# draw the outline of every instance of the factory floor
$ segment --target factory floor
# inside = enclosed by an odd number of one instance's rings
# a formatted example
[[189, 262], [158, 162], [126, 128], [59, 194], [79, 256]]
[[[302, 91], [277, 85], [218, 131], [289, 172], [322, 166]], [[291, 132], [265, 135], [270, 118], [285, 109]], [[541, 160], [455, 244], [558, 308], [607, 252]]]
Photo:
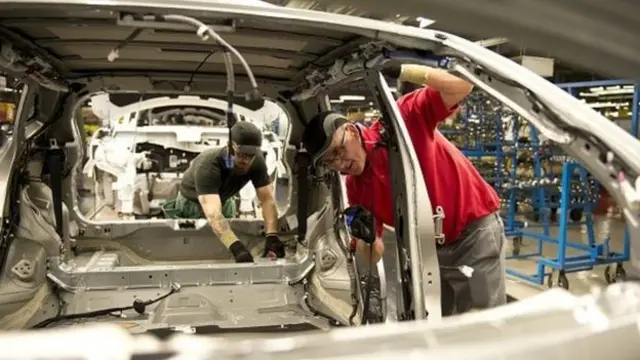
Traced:
[[[579, 295], [588, 293], [595, 287], [607, 286], [604, 274], [606, 266], [602, 265], [589, 270], [567, 273], [567, 277], [569, 281], [569, 292]], [[512, 276], [508, 276], [507, 290], [510, 295], [520, 299], [534, 295], [548, 288], [546, 278], [543, 285], [538, 286]], [[623, 252], [624, 232], [625, 232], [624, 221], [619, 218], [611, 218], [610, 223], [610, 246], [612, 252]], [[537, 263], [534, 257], [530, 259], [513, 259], [507, 260], [507, 267], [531, 275], [537, 272]], [[586, 227], [581, 225], [571, 225], [567, 233], [567, 240], [584, 244], [588, 244]], [[603, 216], [597, 216], [594, 220], [594, 227], [597, 243], [601, 243], [604, 236], [602, 232], [607, 218]], [[533, 238], [524, 238], [521, 247], [521, 254], [535, 252], [539, 242]], [[557, 258], [557, 245], [545, 243], [543, 247], [543, 253], [546, 258]], [[537, 224], [532, 224], [528, 230], [532, 232], [542, 232], [542, 228]], [[557, 224], [552, 224], [550, 236], [558, 237], [558, 229]], [[568, 256], [585, 254], [575, 250], [567, 249]], [[513, 247], [512, 239], [509, 239], [507, 254], [509, 256]], [[612, 273], [615, 273], [615, 264], [612, 264]], [[630, 268], [626, 266], [627, 273]]]

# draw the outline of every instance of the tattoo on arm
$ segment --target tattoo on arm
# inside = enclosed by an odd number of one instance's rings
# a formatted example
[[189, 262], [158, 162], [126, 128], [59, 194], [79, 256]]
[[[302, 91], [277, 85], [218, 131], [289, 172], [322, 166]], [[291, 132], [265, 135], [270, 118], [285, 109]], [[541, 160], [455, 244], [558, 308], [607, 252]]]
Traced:
[[207, 218], [209, 222], [214, 230], [219, 235], [225, 233], [225, 232], [230, 230], [230, 227], [223, 215], [220, 213], [216, 213], [212, 214], [207, 214]]
[[228, 248], [232, 243], [238, 239], [237, 237], [229, 225], [228, 221], [224, 217], [222, 213], [222, 208], [220, 196], [211, 194], [213, 195], [202, 195], [198, 197], [204, 213], [213, 231]]

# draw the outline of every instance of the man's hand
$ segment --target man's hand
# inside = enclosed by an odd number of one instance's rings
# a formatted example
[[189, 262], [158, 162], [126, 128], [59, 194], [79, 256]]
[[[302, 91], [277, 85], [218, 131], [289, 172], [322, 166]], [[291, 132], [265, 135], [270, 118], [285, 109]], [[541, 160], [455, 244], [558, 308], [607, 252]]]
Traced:
[[384, 244], [381, 237], [376, 237], [375, 241], [370, 245], [361, 240], [358, 239], [356, 247], [357, 252], [362, 256], [367, 264], [376, 264], [382, 257], [384, 253]]
[[369, 244], [373, 243], [375, 239], [375, 232], [373, 214], [360, 205], [355, 206], [351, 206], [344, 210], [345, 215], [350, 234], [355, 238], [357, 238]]
[[243, 243], [242, 244], [239, 240], [235, 240], [231, 245], [229, 249], [231, 252], [234, 258], [237, 263], [242, 263], [255, 262], [252, 255]]
[[285, 247], [284, 243], [280, 240], [278, 236], [274, 234], [267, 234], [266, 236], [265, 249], [262, 257], [277, 258], [283, 258], [285, 255]]
[[377, 263], [384, 253], [384, 246], [381, 237], [375, 235], [374, 218], [370, 212], [360, 205], [347, 207], [344, 212], [351, 236], [357, 239], [356, 249], [364, 258], [367, 263]]

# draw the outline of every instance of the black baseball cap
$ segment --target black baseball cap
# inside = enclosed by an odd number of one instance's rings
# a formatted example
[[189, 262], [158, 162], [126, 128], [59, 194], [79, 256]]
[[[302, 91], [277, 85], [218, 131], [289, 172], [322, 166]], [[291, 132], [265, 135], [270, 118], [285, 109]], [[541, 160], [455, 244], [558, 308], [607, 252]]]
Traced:
[[231, 139], [237, 144], [239, 152], [243, 154], [254, 155], [261, 153], [262, 139], [262, 133], [258, 127], [250, 122], [242, 121], [238, 121], [231, 129]]
[[348, 119], [341, 114], [336, 112], [326, 111], [328, 112], [322, 112], [314, 116], [307, 125], [304, 131], [302, 140], [304, 148], [308, 151], [312, 158], [313, 164], [316, 165], [319, 160], [328, 150], [332, 142], [336, 129], [348, 122]]

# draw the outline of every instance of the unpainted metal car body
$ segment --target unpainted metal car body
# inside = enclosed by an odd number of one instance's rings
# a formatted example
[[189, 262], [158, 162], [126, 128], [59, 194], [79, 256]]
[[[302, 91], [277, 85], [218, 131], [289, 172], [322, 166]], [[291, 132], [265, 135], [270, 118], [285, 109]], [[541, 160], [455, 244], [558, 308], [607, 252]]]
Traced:
[[[328, 92], [351, 81], [362, 79], [369, 85], [389, 131], [389, 155], [396, 214], [397, 254], [391, 257], [398, 269], [396, 298], [388, 299], [395, 305], [397, 318], [424, 322], [368, 328], [282, 342], [255, 342], [242, 350], [234, 345], [216, 353], [218, 357], [333, 356], [400, 353], [403, 344], [429, 350], [440, 340], [426, 336], [424, 330], [455, 335], [459, 344], [484, 334], [492, 352], [476, 344], [474, 354], [445, 352], [467, 358], [493, 355], [502, 334], [484, 331], [494, 326], [490, 319], [503, 319], [513, 325], [530, 323], [532, 316], [567, 321], [547, 305], [543, 310], [535, 301], [440, 321], [440, 279], [434, 239], [434, 219], [419, 165], [393, 97], [378, 69], [388, 61], [428, 64], [451, 70], [502, 102], [537, 127], [542, 134], [581, 162], [606, 188], [623, 210], [635, 251], [639, 243], [640, 145], [637, 140], [557, 87], [515, 63], [466, 40], [447, 33], [340, 15], [222, 1], [113, 1], [87, 9], [83, 1], [0, 1], [0, 33], [4, 36], [1, 67], [25, 78], [18, 110], [15, 134], [0, 150], [3, 189], [3, 279], [0, 327], [21, 329], [53, 317], [58, 324], [116, 321], [135, 333], [164, 327], [199, 331], [207, 326], [228, 331], [233, 329], [301, 325], [327, 329], [332, 324], [357, 325], [363, 322], [363, 293], [348, 245], [348, 232], [341, 214], [346, 198], [338, 175], [309, 168], [304, 149], [287, 148], [285, 159], [293, 170], [291, 204], [280, 220], [283, 233], [290, 232], [294, 248], [286, 259], [245, 265], [212, 261], [229, 259], [223, 247], [215, 240], [205, 221], [185, 222], [170, 220], [122, 221], [104, 224], [88, 220], [75, 210], [74, 176], [83, 148], [73, 143], [82, 127], [72, 110], [79, 97], [95, 91], [137, 91], [169, 94], [188, 85], [191, 92], [222, 96], [229, 76], [235, 73], [235, 91], [257, 101], [257, 92], [282, 104], [293, 122], [289, 144], [298, 145], [305, 122], [319, 111], [329, 109]], [[169, 297], [137, 306], [139, 315], [128, 310], [128, 318], [86, 318], [86, 312], [171, 293]], [[261, 221], [235, 220], [230, 224], [248, 245], [261, 243]], [[219, 39], [217, 44], [200, 40], [216, 36], [200, 22], [210, 25], [242, 54], [245, 61], [233, 62], [237, 72], [225, 70], [223, 64], [233, 52]], [[212, 47], [221, 51], [216, 61], [190, 80], [194, 68]], [[611, 291], [631, 302], [638, 297], [637, 289], [619, 285]], [[40, 175], [41, 169], [59, 160], [65, 172]], [[60, 203], [52, 200], [59, 185], [67, 211], [54, 209]], [[588, 309], [608, 315], [594, 299]], [[194, 350], [221, 350], [216, 342]], [[628, 302], [620, 318], [636, 309]], [[586, 323], [568, 321], [568, 331]], [[112, 62], [106, 57], [116, 49], [120, 56]], [[114, 330], [114, 339], [125, 341], [123, 335]], [[26, 170], [36, 178], [18, 176]], [[576, 301], [562, 309], [582, 306]], [[84, 313], [81, 319], [72, 319], [74, 313]], [[566, 300], [566, 293], [554, 297]]]
[[[87, 160], [82, 171], [94, 184], [94, 206], [89, 217], [98, 216], [104, 205], [112, 208], [123, 218], [163, 217], [162, 204], [166, 201], [175, 198], [181, 181], [181, 175], [195, 156], [207, 148], [226, 145], [228, 141], [227, 123], [224, 111], [227, 102], [214, 98], [209, 99], [193, 96], [166, 97], [162, 96], [140, 101], [121, 107], [111, 103], [108, 93], [91, 96], [91, 109], [107, 125], [92, 135], [86, 153]], [[269, 175], [274, 179], [287, 179], [287, 170], [282, 160], [283, 147], [288, 131], [288, 122], [285, 114], [275, 103], [267, 101], [263, 107], [255, 111], [236, 105], [234, 109], [239, 120], [255, 123], [263, 132], [263, 153]], [[251, 184], [246, 184], [238, 195], [238, 215], [254, 217], [260, 212], [255, 189]], [[278, 187], [274, 185], [274, 195]]]

